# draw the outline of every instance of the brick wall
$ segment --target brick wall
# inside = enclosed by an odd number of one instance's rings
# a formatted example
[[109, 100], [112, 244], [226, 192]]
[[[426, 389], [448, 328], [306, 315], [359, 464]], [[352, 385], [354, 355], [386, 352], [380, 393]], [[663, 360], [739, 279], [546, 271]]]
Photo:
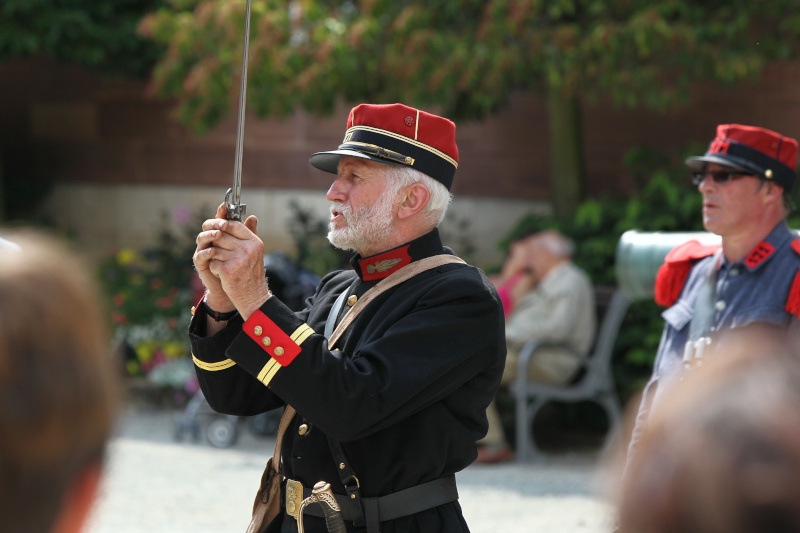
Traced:
[[[29, 169], [32, 175], [73, 182], [202, 185], [225, 186], [232, 172], [235, 142], [235, 123], [232, 117], [201, 138], [191, 134], [170, 118], [170, 104], [152, 98], [145, 83], [105, 79], [94, 73], [41, 61], [11, 61], [0, 65], [0, 135], [7, 167]], [[630, 146], [643, 143], [666, 148], [709, 141], [718, 122], [741, 122], [759, 124], [800, 138], [800, 62], [770, 67], [762, 81], [731, 90], [706, 87], [697, 90], [695, 104], [689, 109], [666, 113], [619, 109], [605, 103], [585, 103], [583, 114], [585, 152], [590, 193], [621, 190], [631, 185], [621, 166], [621, 157]], [[457, 127], [461, 161], [454, 191], [458, 196], [505, 197], [547, 200], [548, 144], [546, 110], [541, 100], [532, 94], [516, 94], [502, 112], [479, 123], [462, 123]], [[321, 174], [306, 163], [309, 153], [334, 147], [341, 140], [348, 106], [342, 106], [332, 117], [318, 118], [299, 112], [283, 120], [247, 118], [242, 178], [248, 187], [319, 189]]]
[[[232, 177], [235, 145], [235, 122], [232, 116], [202, 138], [193, 135], [171, 118], [171, 104], [155, 99], [144, 82], [104, 78], [97, 74], [41, 60], [22, 60], [0, 63], [0, 156], [7, 179], [48, 179], [61, 189], [49, 206], [54, 210], [77, 198], [86, 203], [85, 195], [106, 191], [89, 205], [110, 201], [124, 206], [126, 199], [112, 196], [133, 185], [156, 191], [158, 187], [208, 187], [221, 198]], [[582, 116], [589, 195], [628, 189], [632, 184], [621, 163], [624, 154], [632, 145], [643, 144], [669, 149], [695, 143], [708, 144], [718, 122], [754, 123], [800, 138], [800, 61], [770, 66], [761, 80], [733, 89], [698, 87], [692, 108], [665, 113], [619, 109], [604, 102], [585, 102]], [[482, 248], [496, 249], [492, 236], [501, 237], [522, 211], [547, 209], [549, 146], [546, 109], [541, 99], [531, 94], [515, 94], [505, 109], [481, 122], [459, 123], [457, 133], [461, 159], [454, 189], [455, 196], [468, 204], [463, 215], [474, 219]], [[251, 191], [279, 190], [289, 194], [319, 195], [328, 185], [329, 177], [307, 164], [310, 153], [335, 147], [341, 139], [349, 105], [342, 105], [333, 116], [321, 118], [298, 112], [285, 119], [247, 119], [243, 163], [243, 185]], [[108, 219], [106, 241], [124, 242], [135, 229]], [[506, 220], [481, 219], [484, 210], [495, 218], [509, 212]], [[496, 203], [493, 210], [483, 208], [491, 200]]]

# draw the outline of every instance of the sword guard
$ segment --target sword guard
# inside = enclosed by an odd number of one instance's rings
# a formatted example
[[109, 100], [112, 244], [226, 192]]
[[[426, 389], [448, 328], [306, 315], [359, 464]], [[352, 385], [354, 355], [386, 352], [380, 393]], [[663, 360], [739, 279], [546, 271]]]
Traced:
[[339, 504], [336, 500], [329, 483], [321, 481], [315, 484], [311, 495], [303, 500], [298, 510], [297, 523], [298, 521], [298, 533], [304, 533], [303, 518], [303, 511], [309, 504], [318, 503], [323, 507], [323, 512], [325, 517], [326, 527], [329, 533], [347, 533]]
[[227, 216], [227, 220], [233, 220], [237, 221], [242, 222], [245, 217], [246, 209], [246, 204], [241, 203], [237, 204], [231, 203], [230, 199], [232, 192], [232, 188], [228, 188], [225, 195], [225, 204]]
[[321, 481], [316, 483], [312, 491], [312, 495], [316, 495], [319, 499], [318, 502], [322, 505], [327, 528], [329, 533], [346, 533], [346, 528], [342, 516], [341, 510], [334, 496], [329, 483]]

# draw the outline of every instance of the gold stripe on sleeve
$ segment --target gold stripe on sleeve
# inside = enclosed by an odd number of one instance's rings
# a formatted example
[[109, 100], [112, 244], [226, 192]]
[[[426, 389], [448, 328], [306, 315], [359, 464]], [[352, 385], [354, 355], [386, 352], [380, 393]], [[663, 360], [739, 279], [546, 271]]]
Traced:
[[306, 324], [303, 324], [295, 330], [290, 336], [292, 340], [299, 346], [310, 336], [315, 333], [311, 327]]
[[259, 374], [258, 373], [257, 379], [262, 382], [267, 387], [271, 381], [282, 366], [273, 359], [270, 359], [268, 363], [264, 366]]
[[229, 359], [224, 360], [219, 362], [212, 363], [208, 363], [200, 360], [192, 353], [192, 359], [195, 365], [200, 368], [204, 370], [211, 371], [220, 371], [235, 366], [236, 364], [233, 360]]

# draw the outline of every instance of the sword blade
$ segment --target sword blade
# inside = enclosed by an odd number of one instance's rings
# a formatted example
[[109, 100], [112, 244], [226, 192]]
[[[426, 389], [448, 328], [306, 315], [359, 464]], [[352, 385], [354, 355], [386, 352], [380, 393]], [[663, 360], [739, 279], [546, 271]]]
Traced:
[[241, 203], [242, 158], [246, 100], [250, 26], [251, 10], [251, 0], [247, 0], [246, 5], [244, 40], [242, 58], [237, 129], [233, 182], [233, 186], [226, 194], [225, 202], [229, 220], [241, 220], [244, 215], [246, 206]]

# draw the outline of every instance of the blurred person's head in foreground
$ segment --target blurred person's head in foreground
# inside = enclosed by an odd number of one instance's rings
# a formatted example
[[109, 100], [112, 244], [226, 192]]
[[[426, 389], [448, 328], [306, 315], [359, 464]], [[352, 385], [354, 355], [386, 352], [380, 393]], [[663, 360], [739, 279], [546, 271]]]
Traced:
[[796, 347], [781, 341], [783, 334], [770, 329], [734, 334], [698, 368], [693, 368], [667, 392], [668, 396], [654, 410], [638, 452], [629, 464], [616, 492], [620, 533], [779, 533], [800, 532], [800, 355]]
[[109, 341], [98, 292], [88, 268], [60, 242], [39, 233], [21, 232], [8, 238], [19, 247], [4, 247], [0, 252], [0, 533], [70, 533], [80, 531], [86, 521], [100, 483], [107, 442], [111, 432], [118, 403], [119, 388], [109, 355]]

